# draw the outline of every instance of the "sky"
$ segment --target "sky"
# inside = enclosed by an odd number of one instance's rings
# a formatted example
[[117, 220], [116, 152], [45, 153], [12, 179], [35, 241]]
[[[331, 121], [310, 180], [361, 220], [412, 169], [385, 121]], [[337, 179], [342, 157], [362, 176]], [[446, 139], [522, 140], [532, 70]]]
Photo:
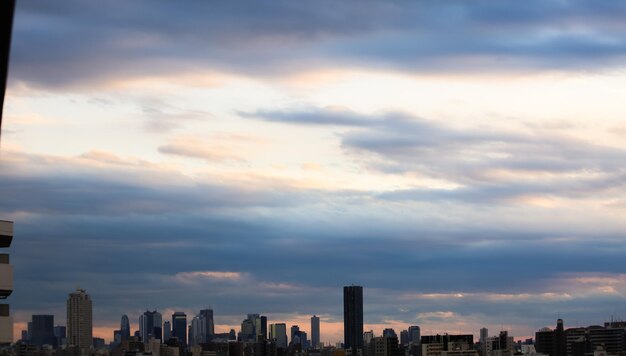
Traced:
[[208, 306], [214, 309], [218, 332], [237, 328], [247, 313], [267, 314], [269, 322], [287, 322], [309, 332], [312, 314], [321, 316], [322, 342], [342, 341], [342, 286], [363, 285], [365, 329], [380, 335], [384, 326], [399, 330], [418, 324], [424, 334], [507, 330], [517, 338], [534, 336], [534, 332], [563, 318], [567, 327], [588, 326], [626, 317], [626, 69], [626, 3], [611, 1], [340, 1], [191, 1], [183, 4], [165, 1], [58, 2], [22, 0], [17, 3], [0, 156], [0, 218], [15, 221], [15, 237], [10, 252], [15, 271], [15, 290], [10, 300], [17, 338], [32, 314], [54, 314], [56, 324], [65, 324], [65, 300], [77, 286], [86, 289], [94, 301], [94, 335], [110, 340], [123, 314], [129, 315], [133, 331], [143, 310], [157, 308], [167, 320], [172, 311], [185, 311], [189, 318]]

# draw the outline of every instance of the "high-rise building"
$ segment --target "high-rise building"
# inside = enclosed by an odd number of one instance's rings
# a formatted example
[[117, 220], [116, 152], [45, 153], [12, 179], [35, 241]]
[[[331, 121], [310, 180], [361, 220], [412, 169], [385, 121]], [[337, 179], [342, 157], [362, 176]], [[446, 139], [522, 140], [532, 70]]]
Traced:
[[402, 346], [406, 346], [409, 345], [409, 335], [408, 330], [402, 330], [400, 333], [400, 343]]
[[298, 338], [298, 344], [299, 342], [299, 336], [300, 330], [298, 325], [293, 325], [290, 329], [290, 344], [294, 344], [297, 336]]
[[56, 346], [54, 332], [54, 315], [32, 315], [32, 334], [29, 342], [40, 347], [44, 345]]
[[204, 310], [200, 310], [199, 316], [203, 317], [204, 322], [204, 326], [203, 328], [204, 332], [204, 336], [202, 342], [207, 342], [211, 340], [213, 335], [215, 334], [214, 325], [214, 319], [213, 310], [211, 309], [202, 309]]
[[409, 339], [409, 343], [418, 345], [420, 342], [421, 335], [419, 326], [410, 326], [408, 329]]
[[69, 294], [67, 302], [67, 344], [75, 346], [82, 350], [86, 350], [92, 348], [92, 301], [84, 289], [78, 289], [74, 292]]
[[286, 349], [288, 345], [286, 329], [286, 325], [287, 324], [283, 323], [270, 324], [270, 339], [275, 340], [277, 348], [281, 348]]
[[309, 344], [308, 337], [307, 333], [304, 331], [300, 331], [298, 335], [300, 340], [301, 349], [304, 350], [309, 348]]
[[205, 327], [206, 327], [204, 316], [198, 315], [193, 318], [190, 324], [188, 337], [189, 341], [189, 345], [192, 346], [198, 345], [204, 342], [206, 331]]
[[566, 337], [564, 329], [563, 320], [559, 318], [557, 321], [557, 327], [555, 331], [554, 330], [555, 336], [555, 341], [554, 356], [566, 356], [567, 352]]
[[312, 348], [317, 349], [319, 348], [320, 342], [320, 318], [315, 315], [311, 318], [311, 344]]
[[385, 328], [383, 331], [383, 337], [396, 337], [397, 339], [397, 335], [394, 329], [390, 328]]
[[353, 350], [353, 355], [357, 355], [357, 350], [363, 349], [363, 286], [344, 286], [344, 348]]
[[172, 329], [171, 328], [171, 324], [169, 321], [165, 321], [163, 325], [163, 341], [166, 342], [171, 338], [171, 333]]
[[488, 333], [488, 329], [483, 327], [483, 328], [480, 329], [480, 342], [482, 346], [484, 344], [486, 339], [489, 337]]
[[155, 339], [162, 340], [162, 315], [155, 310], [153, 311], [147, 311], [142, 314], [139, 319], [139, 326], [141, 338], [145, 345], [151, 337]]
[[66, 327], [64, 326], [55, 326], [53, 330], [54, 335], [56, 340], [55, 342], [57, 346], [57, 347], [64, 346], [66, 343]]
[[267, 317], [265, 316], [260, 316], [260, 329], [258, 333], [257, 334], [257, 341], [263, 341], [267, 340], [268, 333], [267, 326]]
[[123, 315], [121, 319], [120, 326], [120, 335], [122, 340], [129, 340], [130, 338], [130, 324], [129, 319], [127, 315]]
[[172, 316], [172, 336], [176, 337], [181, 345], [187, 345], [187, 320], [185, 312], [175, 312]]
[[[5, 299], [10, 296], [13, 290], [13, 268], [10, 264], [8, 252], [0, 254], [0, 299]], [[8, 344], [13, 342], [13, 319], [10, 315], [9, 304], [0, 304], [0, 344]], [[13, 222], [0, 220], [0, 248], [6, 248], [10, 247], [13, 237]], [[0, 94], [4, 97], [4, 89], [2, 89]], [[6, 74], [6, 68], [0, 68], [0, 71], [4, 70]], [[0, 119], [2, 114], [0, 104]], [[8, 12], [2, 16], [9, 16]], [[8, 1], [6, 5], [14, 2]], [[5, 83], [0, 83], [1, 86]]]
[[365, 346], [369, 345], [372, 341], [374, 337], [373, 329], [369, 331], [365, 331], [363, 335], [364, 343]]

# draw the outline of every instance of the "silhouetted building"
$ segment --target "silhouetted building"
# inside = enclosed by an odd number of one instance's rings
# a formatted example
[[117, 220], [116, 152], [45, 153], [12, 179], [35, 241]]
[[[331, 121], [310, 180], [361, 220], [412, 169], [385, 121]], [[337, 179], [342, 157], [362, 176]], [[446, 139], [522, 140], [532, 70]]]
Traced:
[[357, 350], [363, 349], [363, 286], [344, 286], [344, 348], [353, 350], [353, 355], [357, 355]]
[[214, 326], [214, 315], [212, 309], [204, 309], [200, 311], [199, 315], [202, 317], [204, 325], [203, 326], [203, 332], [204, 336], [202, 342], [206, 342], [210, 341], [215, 333]]
[[102, 338], [93, 338], [92, 343], [93, 347], [97, 350], [100, 350], [105, 348], [105, 340]]
[[400, 344], [403, 346], [407, 346], [409, 343], [409, 335], [408, 330], [402, 330], [400, 333]]
[[169, 321], [165, 321], [163, 325], [163, 340], [164, 342], [170, 339], [172, 330], [171, 328], [171, 324]]
[[67, 337], [67, 327], [58, 325], [54, 327], [53, 331], [56, 345], [59, 347], [65, 345]]
[[410, 326], [408, 329], [409, 339], [409, 343], [414, 344], [419, 344], [421, 335], [419, 326]]
[[563, 320], [558, 318], [557, 323], [557, 327], [554, 333], [555, 342], [554, 351], [554, 356], [567, 356], [566, 337], [564, 329]]
[[172, 336], [176, 337], [179, 343], [184, 347], [187, 343], [187, 320], [185, 312], [175, 312], [172, 316]]
[[383, 331], [383, 337], [396, 337], [397, 339], [397, 335], [394, 329], [390, 328], [385, 328]]
[[139, 327], [141, 338], [144, 343], [147, 343], [151, 337], [155, 339], [162, 340], [162, 315], [155, 310], [153, 311], [147, 311], [142, 314], [139, 319]]
[[86, 350], [91, 348], [93, 343], [92, 336], [92, 302], [89, 296], [84, 289], [77, 289], [76, 292], [70, 294], [67, 303], [67, 345], [75, 346], [82, 350]]
[[311, 345], [314, 349], [318, 349], [319, 348], [320, 340], [320, 318], [315, 315], [311, 318]]
[[566, 339], [566, 348], [568, 356], [573, 356], [574, 354], [589, 353], [593, 353], [598, 347], [602, 347], [604, 351], [611, 355], [621, 354], [626, 352], [626, 329], [622, 328], [607, 328], [600, 326], [591, 326], [584, 328], [572, 328], [565, 331]]
[[130, 324], [129, 319], [127, 315], [123, 315], [121, 319], [120, 326], [120, 335], [122, 340], [127, 340], [131, 337]]
[[30, 337], [30, 343], [40, 347], [44, 345], [56, 346], [56, 340], [54, 334], [54, 315], [32, 315], [32, 334]]
[[283, 323], [270, 324], [270, 339], [275, 340], [277, 349], [278, 348], [286, 349], [288, 345], [286, 330], [286, 325], [287, 324]]
[[551, 356], [555, 356], [555, 348], [556, 342], [555, 335], [554, 331], [548, 328], [543, 328], [535, 333], [535, 349], [537, 353], [539, 353]]

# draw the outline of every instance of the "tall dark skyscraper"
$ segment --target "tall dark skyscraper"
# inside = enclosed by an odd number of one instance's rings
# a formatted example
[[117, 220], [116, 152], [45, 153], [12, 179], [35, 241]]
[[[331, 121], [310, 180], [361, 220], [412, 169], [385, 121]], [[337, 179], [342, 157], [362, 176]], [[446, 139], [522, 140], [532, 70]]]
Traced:
[[319, 345], [320, 341], [320, 319], [315, 314], [311, 319], [311, 344], [312, 348], [317, 349]]
[[147, 311], [142, 314], [139, 319], [139, 327], [141, 335], [142, 340], [145, 344], [148, 342], [150, 337], [160, 340], [162, 340], [162, 315], [156, 311]]
[[38, 346], [48, 345], [55, 346], [54, 325], [54, 315], [32, 315], [32, 333], [31, 337], [30, 342]]
[[202, 322], [204, 323], [203, 328], [203, 329], [205, 333], [203, 342], [207, 342], [210, 341], [215, 333], [214, 328], [213, 310], [211, 309], [203, 309], [202, 311], [201, 309], [199, 315], [203, 317]]
[[187, 345], [187, 320], [185, 312], [175, 312], [172, 316], [172, 336], [176, 337], [181, 345]]
[[171, 324], [169, 321], [165, 321], [163, 325], [163, 341], [166, 342], [171, 338]]
[[554, 333], [555, 335], [555, 346], [554, 350], [555, 356], [567, 356], [567, 351], [566, 336], [565, 334], [563, 320], [559, 318], [557, 321], [557, 327]]
[[130, 326], [129, 319], [127, 315], [123, 315], [121, 319], [120, 327], [120, 331], [121, 339], [124, 340], [128, 340], [130, 337]]
[[363, 348], [363, 286], [344, 286], [344, 345], [345, 349], [353, 349], [353, 355], [356, 355], [358, 350]]

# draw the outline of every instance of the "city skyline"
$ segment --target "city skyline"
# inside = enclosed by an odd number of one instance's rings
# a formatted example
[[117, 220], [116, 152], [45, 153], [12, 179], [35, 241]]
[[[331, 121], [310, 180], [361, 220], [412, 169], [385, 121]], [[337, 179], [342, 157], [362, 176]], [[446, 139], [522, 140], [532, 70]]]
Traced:
[[[242, 316], [255, 313], [307, 330], [314, 314], [322, 320], [321, 340], [340, 341], [344, 339], [341, 286], [364, 285], [364, 330], [420, 326], [422, 335], [446, 332], [476, 334], [479, 327], [509, 331], [509, 335], [527, 337], [561, 317], [570, 325], [589, 325], [626, 317], [626, 105], [626, 5], [620, 2], [576, 0], [403, 2], [377, 0], [315, 1], [295, 6], [288, 0], [270, 0], [259, 3], [191, 1], [183, 7], [167, 1], [115, 1], [109, 6], [77, 0], [59, 2], [20, 0], [16, 8], [0, 150], [0, 219], [14, 222], [15, 238], [3, 259], [4, 276], [14, 275], [9, 315], [3, 306], [2, 321], [15, 320], [14, 339], [34, 315], [51, 315], [62, 321], [68, 291], [85, 287], [93, 298], [94, 335], [109, 339], [125, 314], [135, 326], [141, 313], [157, 310], [168, 320], [174, 311], [185, 312], [188, 326], [201, 309], [213, 308], [216, 332], [242, 325]], [[194, 333], [211, 327], [197, 318]], [[246, 326], [252, 330], [264, 321], [252, 317]]]
[[[126, 314], [121, 316], [121, 322], [118, 330], [110, 330], [109, 338], [105, 334], [93, 335], [94, 341], [97, 337], [108, 343], [116, 341], [115, 334], [128, 327], [128, 335], [139, 335], [140, 340], [158, 339], [162, 344], [170, 337], [166, 330], [170, 331], [171, 337], [176, 337], [175, 333], [165, 327], [177, 324], [175, 320], [185, 320], [178, 328], [183, 328], [183, 338], [192, 340], [192, 336], [186, 332], [193, 330], [191, 321], [201, 316], [211, 319], [200, 319], [210, 325], [208, 330], [212, 329], [211, 335], [223, 335], [234, 331], [238, 341], [241, 337], [246, 343], [245, 328], [244, 324], [249, 320], [263, 319], [265, 329], [265, 337], [277, 339], [277, 345], [281, 344], [278, 334], [287, 336], [288, 345], [291, 345], [294, 339], [294, 329], [297, 333], [304, 332], [313, 335], [314, 322], [317, 318], [318, 338], [321, 330], [320, 325], [320, 318], [316, 315], [310, 316], [310, 329], [302, 328], [297, 324], [290, 324], [283, 321], [279, 322], [260, 314], [248, 314], [243, 324], [231, 326], [227, 325], [219, 325], [217, 330], [213, 321], [214, 310], [210, 309], [202, 309], [197, 314], [192, 311], [189, 315], [179, 310], [171, 312], [172, 323], [166, 319], [167, 315], [155, 310], [147, 310], [139, 315], [137, 326], [134, 330], [133, 325]], [[386, 337], [389, 330], [398, 343], [402, 340], [398, 335], [406, 332], [406, 343], [420, 341], [421, 329], [432, 336], [461, 334], [472, 335], [481, 345], [488, 335], [488, 329], [483, 325], [476, 334], [472, 331], [448, 330], [433, 330], [424, 325], [381, 324], [379, 331], [352, 324], [358, 321], [360, 312], [362, 318], [362, 306], [357, 305], [363, 301], [363, 286], [343, 286], [343, 296], [344, 316], [342, 332], [343, 339], [329, 341], [321, 340], [321, 344], [328, 346], [334, 346], [338, 344], [346, 345], [345, 340], [352, 338], [351, 334], [358, 329], [362, 329], [359, 339], [363, 342], [369, 332], [374, 337]], [[67, 302], [67, 319], [69, 324], [70, 316], [70, 310], [75, 314], [86, 308], [89, 314], [84, 323], [90, 326], [88, 332], [91, 333], [95, 326], [91, 320], [91, 297], [85, 289], [78, 288], [75, 292], [69, 294]], [[28, 332], [31, 336], [30, 341], [39, 346], [46, 342], [39, 341], [43, 336], [37, 334], [36, 320], [46, 320], [51, 334], [53, 329], [61, 328], [65, 330], [66, 325], [54, 321], [54, 315], [32, 315], [33, 324], [29, 323]], [[537, 329], [535, 333], [529, 336], [524, 335], [510, 336], [511, 340], [517, 342], [532, 340], [541, 346], [541, 341], [534, 340], [534, 337], [544, 332], [555, 333], [556, 340], [563, 340], [565, 327], [563, 319], [559, 318], [554, 329], [548, 326]], [[600, 321], [587, 325], [593, 327], [604, 325], [626, 325], [624, 321], [612, 317], [610, 321]], [[27, 330], [13, 330], [17, 334], [22, 334], [16, 340], [23, 339], [24, 334]], [[503, 322], [498, 330], [505, 333], [509, 332]], [[206, 335], [204, 339], [198, 339], [195, 343], [209, 342], [210, 338]], [[576, 325], [568, 325], [567, 329], [575, 329], [586, 326]], [[76, 331], [73, 339], [78, 340], [80, 331]], [[555, 356], [566, 356], [557, 349]], [[292, 336], [286, 335], [288, 325], [291, 330]], [[365, 344], [357, 344], [356, 349], [364, 348]], [[57, 335], [50, 334], [49, 337], [57, 338]], [[83, 300], [88, 301], [86, 305], [81, 304]], [[147, 329], [153, 329], [155, 333], [150, 333]], [[478, 324], [471, 326], [478, 329]], [[313, 349], [313, 344], [306, 344]], [[251, 342], [260, 341], [253, 338]], [[72, 316], [71, 320], [78, 319]], [[68, 340], [72, 339], [68, 334]], [[364, 324], [369, 327], [371, 324]]]

